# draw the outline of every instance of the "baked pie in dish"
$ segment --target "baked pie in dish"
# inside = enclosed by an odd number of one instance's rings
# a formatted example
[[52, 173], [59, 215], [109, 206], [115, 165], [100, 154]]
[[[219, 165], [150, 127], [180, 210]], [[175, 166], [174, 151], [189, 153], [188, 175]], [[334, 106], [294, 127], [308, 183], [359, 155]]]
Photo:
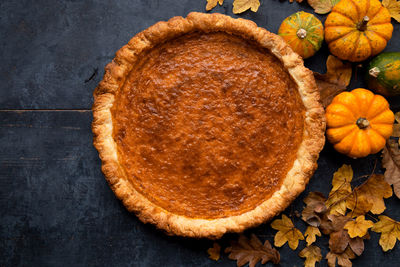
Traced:
[[267, 31], [248, 20], [236, 19], [220, 14], [190, 13], [186, 18], [175, 17], [166, 22], [159, 22], [135, 36], [117, 52], [112, 62], [107, 65], [104, 77], [94, 92], [93, 121], [94, 144], [102, 161], [102, 170], [113, 191], [129, 210], [135, 212], [142, 222], [153, 224], [171, 234], [192, 237], [220, 238], [225, 232], [239, 232], [267, 221], [285, 209], [304, 189], [317, 166], [317, 160], [324, 143], [325, 120], [323, 108], [319, 102], [319, 93], [311, 71], [304, 67], [302, 59], [278, 36]]

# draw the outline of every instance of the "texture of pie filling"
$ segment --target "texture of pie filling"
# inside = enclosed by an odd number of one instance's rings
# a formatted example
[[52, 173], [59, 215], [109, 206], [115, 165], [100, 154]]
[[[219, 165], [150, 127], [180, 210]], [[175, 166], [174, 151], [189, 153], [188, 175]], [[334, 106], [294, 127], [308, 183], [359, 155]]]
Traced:
[[120, 162], [135, 189], [157, 205], [175, 214], [196, 218], [219, 218], [240, 214], [253, 209], [271, 196], [280, 186], [288, 171], [293, 165], [303, 133], [304, 108], [296, 86], [280, 61], [267, 50], [256, 44], [226, 33], [201, 33], [195, 32], [171, 40], [148, 51], [133, 68], [121, 91], [116, 97], [112, 110], [113, 122], [113, 136], [117, 144]]

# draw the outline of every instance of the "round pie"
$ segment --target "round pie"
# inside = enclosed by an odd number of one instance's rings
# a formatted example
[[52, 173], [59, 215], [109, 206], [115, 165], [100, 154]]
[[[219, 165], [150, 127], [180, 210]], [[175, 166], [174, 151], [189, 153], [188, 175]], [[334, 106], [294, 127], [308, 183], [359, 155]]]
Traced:
[[107, 65], [104, 77], [94, 92], [93, 120], [94, 144], [99, 152], [102, 163], [102, 170], [115, 194], [122, 200], [127, 209], [136, 213], [143, 222], [153, 224], [171, 234], [192, 237], [220, 238], [225, 232], [239, 232], [267, 221], [282, 211], [302, 192], [317, 166], [318, 155], [323, 146], [325, 125], [323, 108], [319, 102], [319, 94], [311, 71], [305, 68], [302, 60], [280, 37], [267, 31], [248, 20], [236, 19], [219, 14], [190, 13], [187, 18], [175, 17], [166, 22], [160, 22], [138, 34], [116, 53], [116, 57]]

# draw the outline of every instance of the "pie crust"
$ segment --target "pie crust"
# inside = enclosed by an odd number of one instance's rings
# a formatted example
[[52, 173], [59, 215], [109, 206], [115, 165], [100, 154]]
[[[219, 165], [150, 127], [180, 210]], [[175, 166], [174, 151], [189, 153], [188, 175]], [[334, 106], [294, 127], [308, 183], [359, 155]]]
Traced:
[[[199, 238], [203, 237], [215, 239], [228, 232], [240, 232], [250, 227], [256, 226], [270, 219], [285, 209], [304, 189], [310, 178], [317, 167], [317, 160], [325, 140], [324, 136], [325, 126], [324, 110], [319, 101], [319, 93], [312, 72], [304, 67], [302, 59], [278, 36], [258, 27], [254, 22], [242, 19], [236, 19], [220, 14], [208, 14], [192, 12], [186, 18], [175, 17], [166, 22], [159, 22], [133, 37], [128, 44], [120, 49], [111, 63], [106, 66], [103, 80], [99, 84], [94, 93], [93, 118], [92, 128], [94, 135], [94, 144], [98, 151], [102, 162], [102, 170], [110, 186], [118, 198], [120, 198], [128, 210], [135, 212], [139, 219], [145, 223], [151, 223], [171, 234]], [[250, 41], [265, 49], [269, 50], [280, 62], [296, 86], [304, 108], [302, 138], [297, 150], [293, 152], [296, 156], [292, 166], [282, 180], [279, 187], [254, 207], [249, 210], [237, 211], [232, 215], [216, 216], [212, 217], [188, 215], [169, 210], [150, 199], [132, 183], [131, 179], [122, 165], [123, 159], [119, 152], [115, 136], [113, 122], [113, 107], [118, 95], [122, 90], [134, 67], [145, 53], [162, 44], [188, 34], [195, 33], [211, 34], [219, 32], [224, 33]]]

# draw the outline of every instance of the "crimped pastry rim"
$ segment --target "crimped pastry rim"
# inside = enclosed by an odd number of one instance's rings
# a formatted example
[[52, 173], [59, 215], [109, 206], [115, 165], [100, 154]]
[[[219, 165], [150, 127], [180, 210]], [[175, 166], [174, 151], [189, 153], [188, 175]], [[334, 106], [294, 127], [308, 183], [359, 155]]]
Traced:
[[[259, 27], [254, 22], [243, 19], [236, 19], [220, 14], [208, 14], [192, 12], [186, 18], [174, 17], [166, 22], [159, 22], [134, 36], [131, 40], [116, 53], [116, 57], [106, 67], [103, 79], [99, 84], [94, 93], [93, 115], [92, 130], [94, 134], [94, 144], [102, 161], [102, 170], [111, 188], [129, 211], [135, 212], [139, 219], [145, 223], [151, 223], [171, 234], [189, 237], [217, 239], [227, 232], [240, 232], [250, 227], [256, 226], [270, 219], [282, 211], [302, 192], [316, 168], [318, 156], [324, 145], [325, 117], [323, 108], [319, 101], [319, 93], [312, 72], [304, 67], [302, 58], [292, 51], [282, 38]], [[208, 32], [221, 31], [240, 36], [245, 39], [251, 39], [268, 49], [281, 61], [295, 82], [306, 110], [305, 114], [303, 140], [297, 152], [297, 158], [283, 181], [279, 190], [254, 209], [238, 215], [223, 218], [211, 219], [192, 218], [174, 214], [154, 204], [136, 190], [130, 183], [118, 161], [117, 146], [112, 136], [113, 127], [111, 109], [114, 103], [115, 95], [123, 85], [133, 65], [143, 51], [150, 49], [156, 45], [192, 31], [199, 31]]]

